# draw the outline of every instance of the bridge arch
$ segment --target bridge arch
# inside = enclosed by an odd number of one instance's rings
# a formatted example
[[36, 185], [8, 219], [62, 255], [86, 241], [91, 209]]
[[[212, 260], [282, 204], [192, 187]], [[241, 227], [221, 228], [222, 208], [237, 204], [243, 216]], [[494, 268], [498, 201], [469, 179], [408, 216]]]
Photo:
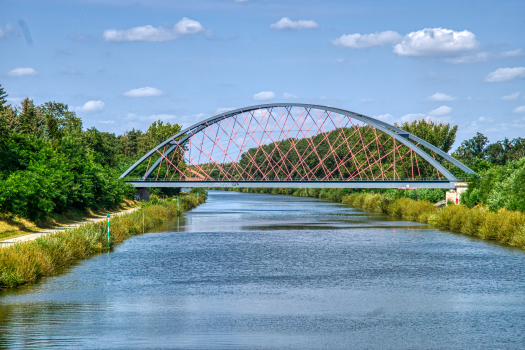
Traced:
[[[296, 103], [277, 103], [257, 105], [228, 111], [196, 123], [169, 138], [152, 149], [122, 174], [121, 179], [142, 169], [141, 178], [127, 181], [138, 187], [215, 187], [219, 186], [260, 187], [343, 187], [388, 188], [405, 187], [452, 188], [458, 179], [439, 161], [444, 159], [467, 173], [474, 173], [471, 169], [438, 148], [416, 136], [388, 123], [360, 114], [335, 107]], [[420, 162], [424, 161], [436, 170], [436, 179], [421, 176]], [[316, 149], [320, 144], [325, 148], [323, 155]], [[396, 171], [402, 165], [405, 170]], [[251, 170], [244, 169], [249, 165]]]

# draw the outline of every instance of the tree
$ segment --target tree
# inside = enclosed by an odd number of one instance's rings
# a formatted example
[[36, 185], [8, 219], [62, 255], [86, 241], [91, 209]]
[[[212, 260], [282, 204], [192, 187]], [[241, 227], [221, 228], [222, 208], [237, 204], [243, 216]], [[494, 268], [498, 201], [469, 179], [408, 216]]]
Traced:
[[511, 141], [506, 137], [504, 140], [488, 145], [485, 150], [485, 156], [488, 161], [493, 164], [501, 165], [505, 165], [510, 159], [513, 149], [513, 145]]
[[131, 131], [127, 131], [121, 136], [119, 138], [124, 155], [128, 158], [134, 159], [138, 156], [139, 142], [142, 135], [142, 131], [133, 129]]
[[[426, 141], [440, 149], [445, 153], [449, 152], [455, 140], [458, 126], [452, 126], [449, 124], [421, 119], [410, 123], [406, 122], [400, 126], [396, 124], [395, 125], [408, 132]], [[421, 177], [433, 177], [437, 175], [437, 172], [434, 167], [425, 161], [419, 156], [417, 156], [419, 173], [421, 174]], [[420, 147], [425, 151], [431, 155], [440, 162], [443, 162], [442, 158], [424, 147]]]
[[83, 140], [87, 147], [93, 151], [95, 155], [95, 159], [99, 164], [106, 165], [110, 167], [117, 167], [118, 155], [122, 153], [120, 144], [116, 136], [112, 133], [102, 132], [93, 127], [84, 132], [82, 135]]
[[10, 105], [7, 104], [7, 97], [8, 95], [0, 85], [0, 140], [5, 140], [10, 132], [16, 128], [17, 124], [17, 118], [16, 114], [13, 110]]
[[45, 121], [37, 107], [36, 108], [32, 99], [27, 98], [22, 101], [22, 107], [21, 111], [18, 115], [18, 126], [17, 131], [23, 134], [28, 135], [32, 135], [40, 139], [44, 133]]
[[67, 104], [54, 102], [46, 102], [44, 105], [38, 106], [38, 110], [43, 117], [45, 124], [44, 138], [48, 140], [58, 140], [67, 134], [75, 133], [78, 134], [82, 131], [82, 120], [76, 116], [75, 112], [69, 110]]
[[512, 160], [518, 160], [524, 157], [525, 157], [525, 139], [520, 137], [519, 137], [513, 140], [513, 151], [511, 156]]
[[400, 126], [396, 124], [394, 125], [426, 141], [440, 149], [446, 153], [448, 153], [456, 139], [457, 125], [453, 126], [453, 127], [449, 124], [421, 119], [422, 120], [417, 120], [410, 123], [406, 122]]
[[162, 142], [166, 140], [170, 137], [176, 134], [181, 131], [181, 126], [177, 124], [173, 124], [173, 125], [168, 122], [165, 124], [160, 120], [154, 122], [142, 136], [139, 143], [139, 153], [144, 154]]
[[7, 104], [7, 98], [8, 94], [4, 91], [0, 83], [0, 114], [10, 107], [11, 106]]
[[452, 155], [456, 158], [465, 163], [469, 165], [474, 165], [480, 160], [485, 159], [485, 154], [487, 147], [489, 143], [489, 139], [482, 134], [478, 132], [473, 138], [463, 141], [459, 147], [454, 151]]

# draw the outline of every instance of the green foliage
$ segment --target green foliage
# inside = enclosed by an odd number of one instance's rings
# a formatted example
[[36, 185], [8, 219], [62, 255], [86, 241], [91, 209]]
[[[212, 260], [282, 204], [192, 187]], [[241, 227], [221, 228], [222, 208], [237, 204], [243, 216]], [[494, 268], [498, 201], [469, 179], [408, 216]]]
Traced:
[[[395, 125], [426, 141], [447, 153], [449, 152], [455, 140], [458, 126], [451, 126], [449, 124], [423, 120], [417, 120], [410, 123], [406, 122], [399, 126]], [[437, 173], [433, 166], [417, 157], [418, 164], [418, 168], [423, 177], [437, 176]], [[453, 173], [459, 173], [456, 167], [450, 163], [446, 162], [443, 158], [421, 145], [422, 149], [434, 157], [450, 171]]]
[[[238, 164], [230, 163], [221, 164], [222, 172], [213, 164], [203, 164], [199, 167], [214, 179], [222, 179], [228, 174], [239, 177], [241, 176], [239, 169], [243, 169], [242, 176], [252, 176], [257, 179], [267, 178], [284, 179], [306, 178], [310, 179], [337, 178], [351, 178], [366, 180], [384, 178], [422, 178], [437, 177], [437, 170], [425, 160], [418, 155], [412, 158], [410, 149], [379, 130], [367, 127], [351, 126], [337, 129], [310, 137], [287, 139], [252, 148], [242, 153]], [[456, 138], [457, 126], [429, 121], [421, 120], [410, 123], [404, 123], [401, 127], [448, 153]]]
[[7, 98], [8, 94], [5, 92], [4, 87], [3, 89], [0, 83], [0, 113], [11, 107], [7, 103]]
[[515, 161], [525, 157], [525, 139], [519, 137], [510, 141], [507, 137], [503, 140], [490, 144], [489, 139], [479, 132], [473, 138], [463, 141], [461, 145], [454, 151], [452, 155], [478, 172], [487, 170], [494, 165], [505, 165], [512, 161]]
[[485, 152], [485, 156], [488, 162], [498, 165], [505, 165], [511, 161], [517, 160], [525, 156], [525, 139], [521, 138], [517, 138], [512, 140], [505, 138], [504, 140], [491, 144], [486, 148]]
[[27, 98], [22, 101], [22, 109], [18, 116], [18, 126], [17, 131], [22, 134], [29, 135], [33, 135], [37, 137], [42, 136], [43, 126], [45, 125], [45, 121], [42, 116], [34, 105], [33, 100]]
[[445, 199], [445, 191], [441, 189], [420, 189], [400, 190], [393, 189], [385, 191], [385, 196], [392, 198], [407, 198], [420, 201], [424, 200], [432, 203], [436, 203], [440, 201]]
[[82, 133], [82, 140], [86, 147], [93, 151], [94, 156], [97, 163], [110, 167], [117, 167], [119, 162], [119, 155], [123, 153], [121, 144], [115, 134], [106, 132], [102, 132], [93, 127]]
[[[94, 128], [82, 131], [82, 122], [66, 104], [50, 102], [35, 107], [33, 100], [27, 98], [22, 101], [21, 107], [14, 108], [6, 104], [6, 92], [0, 87], [0, 215], [9, 216], [19, 216], [35, 221], [44, 219], [51, 212], [60, 213], [74, 209], [99, 208], [113, 208], [122, 202], [123, 198], [135, 198], [136, 190], [119, 179], [122, 168], [135, 161], [141, 152], [180, 131], [180, 125], [164, 124], [160, 121], [153, 123], [146, 133], [134, 130], [118, 137], [111, 133], [101, 132]], [[162, 191], [172, 195], [178, 193], [179, 189], [167, 189]]]
[[[122, 163], [124, 166], [120, 169], [123, 171], [133, 164], [137, 160], [157, 145], [178, 133], [181, 129], [180, 125], [167, 123], [165, 124], [161, 120], [153, 122], [145, 133], [134, 129], [118, 137], [122, 153], [125, 158]], [[141, 177], [145, 174], [148, 167], [148, 162], [142, 162], [130, 175], [130, 177]], [[172, 162], [178, 164], [182, 172], [186, 167], [182, 157], [181, 151], [175, 154], [171, 153]], [[165, 174], [167, 165], [166, 162], [162, 162], [159, 168], [155, 170], [153, 177], [157, 174]], [[161, 156], [157, 154], [153, 154], [149, 163], [152, 164]], [[161, 192], [168, 195], [174, 191], [162, 190]]]
[[400, 128], [426, 141], [440, 149], [446, 153], [448, 153], [455, 141], [458, 125], [451, 127], [449, 124], [432, 121], [427, 121], [424, 119], [420, 120], [417, 120], [410, 123], [406, 122], [399, 126], [396, 124]]
[[116, 170], [105, 167], [95, 161], [92, 152], [81, 147], [81, 141], [74, 137], [64, 137], [57, 146], [40, 139], [36, 139], [32, 136], [13, 133], [9, 139], [0, 150], [0, 156], [4, 161], [0, 163], [0, 212], [6, 215], [18, 215], [34, 221], [43, 219], [51, 212], [63, 212], [73, 208], [82, 209], [90, 207], [95, 208], [103, 207], [112, 208], [121, 203], [124, 197], [133, 197], [134, 189], [119, 180]]
[[462, 193], [461, 202], [470, 207], [480, 204], [488, 206], [490, 210], [496, 211], [501, 208], [525, 212], [525, 157], [517, 161], [510, 162], [505, 166], [494, 166], [480, 173], [479, 176], [473, 176], [466, 192]]
[[68, 105], [60, 103], [52, 102], [47, 102], [43, 105], [37, 108], [45, 121], [45, 129], [42, 136], [48, 141], [59, 140], [63, 137], [70, 134], [79, 135], [82, 131], [82, 122], [80, 118], [76, 117], [76, 114], [68, 109]]

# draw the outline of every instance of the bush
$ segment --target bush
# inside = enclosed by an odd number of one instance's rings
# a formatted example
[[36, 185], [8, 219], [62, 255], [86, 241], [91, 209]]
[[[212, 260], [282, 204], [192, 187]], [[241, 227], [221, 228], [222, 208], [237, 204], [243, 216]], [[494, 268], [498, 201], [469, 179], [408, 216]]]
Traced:
[[511, 162], [504, 166], [494, 165], [481, 172], [479, 176], [475, 175], [471, 177], [469, 186], [466, 192], [463, 193], [461, 198], [462, 202], [469, 207], [473, 207], [479, 204], [486, 206], [492, 211], [496, 211], [502, 208], [513, 211], [514, 210], [525, 212], [525, 158]]

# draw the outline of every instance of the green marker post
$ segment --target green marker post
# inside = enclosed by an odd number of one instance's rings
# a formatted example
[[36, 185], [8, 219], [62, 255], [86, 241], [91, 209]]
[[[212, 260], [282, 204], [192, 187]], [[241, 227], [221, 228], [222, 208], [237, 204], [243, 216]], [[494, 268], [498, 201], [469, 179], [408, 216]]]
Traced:
[[143, 234], [145, 231], [145, 207], [143, 204], [142, 208], [143, 210]]
[[178, 213], [180, 213], [179, 204], [179, 196], [177, 196], [177, 209]]
[[197, 205], [199, 202], [199, 192], [197, 192]]
[[108, 241], [108, 250], [110, 247], [110, 225], [109, 227], [110, 214], [107, 214], [107, 225]]

